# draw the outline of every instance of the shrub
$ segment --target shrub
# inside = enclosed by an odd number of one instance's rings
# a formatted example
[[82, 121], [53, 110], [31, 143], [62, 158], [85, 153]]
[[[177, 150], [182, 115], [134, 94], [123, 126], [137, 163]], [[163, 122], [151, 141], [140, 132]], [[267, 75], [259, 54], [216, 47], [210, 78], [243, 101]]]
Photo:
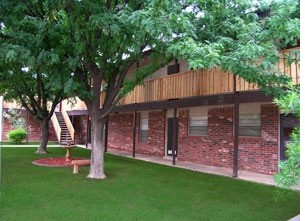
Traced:
[[25, 130], [21, 128], [16, 128], [18, 129], [11, 130], [7, 135], [8, 139], [12, 142], [16, 144], [20, 144], [23, 140], [25, 140], [27, 134]]

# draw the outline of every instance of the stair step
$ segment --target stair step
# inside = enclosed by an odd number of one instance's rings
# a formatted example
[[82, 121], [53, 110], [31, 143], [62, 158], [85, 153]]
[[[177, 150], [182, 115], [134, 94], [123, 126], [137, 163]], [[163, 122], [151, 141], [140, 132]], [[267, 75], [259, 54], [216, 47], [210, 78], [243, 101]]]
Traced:
[[62, 145], [68, 145], [66, 144], [74, 145], [74, 141], [72, 139], [67, 126], [65, 122], [64, 118], [61, 112], [55, 112], [56, 117], [58, 121], [59, 125], [61, 129], [61, 134], [60, 138], [61, 142], [59, 143]]

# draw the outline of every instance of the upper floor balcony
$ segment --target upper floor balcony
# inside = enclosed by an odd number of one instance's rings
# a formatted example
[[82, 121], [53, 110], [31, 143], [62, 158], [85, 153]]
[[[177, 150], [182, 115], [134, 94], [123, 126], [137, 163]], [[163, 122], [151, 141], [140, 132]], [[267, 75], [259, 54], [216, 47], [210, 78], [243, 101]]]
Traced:
[[[145, 81], [143, 85], [136, 86], [133, 91], [128, 94], [119, 101], [118, 105], [122, 105], [149, 102], [191, 97], [196, 96], [204, 96], [229, 93], [233, 93], [234, 89], [234, 82], [233, 74], [215, 68], [210, 70], [193, 70], [161, 77], [154, 79]], [[291, 77], [295, 84], [300, 84], [300, 66], [296, 62], [290, 65], [286, 65], [284, 57], [289, 54], [289, 49], [281, 52], [281, 59], [277, 66], [282, 72]], [[258, 86], [252, 83], [247, 82], [243, 78], [237, 77], [236, 80], [236, 91], [244, 91], [259, 90]], [[101, 92], [101, 103], [104, 99], [104, 94]]]
[[[230, 93], [233, 93], [234, 89], [234, 79], [233, 74], [218, 69], [182, 71], [187, 69], [184, 63], [181, 72], [176, 74], [167, 75], [166, 71], [159, 71], [153, 75], [152, 79], [144, 81], [144, 84], [136, 86], [133, 91], [129, 93], [119, 101], [118, 105], [122, 105], [142, 103], [168, 100], [172, 99], [187, 98], [199, 96], [205, 96]], [[280, 70], [292, 79], [295, 84], [300, 84], [300, 63], [293, 63], [290, 65], [286, 65], [284, 57], [289, 54], [289, 50], [285, 50], [281, 52], [281, 58], [277, 66]], [[244, 91], [259, 90], [258, 86], [252, 83], [247, 82], [243, 78], [237, 77], [236, 80], [236, 91]], [[77, 98], [77, 102], [71, 106], [65, 100], [63, 105], [65, 110], [86, 110], [86, 104]], [[105, 97], [105, 93], [101, 93], [100, 97], [102, 106]], [[131, 74], [135, 70], [130, 70]]]

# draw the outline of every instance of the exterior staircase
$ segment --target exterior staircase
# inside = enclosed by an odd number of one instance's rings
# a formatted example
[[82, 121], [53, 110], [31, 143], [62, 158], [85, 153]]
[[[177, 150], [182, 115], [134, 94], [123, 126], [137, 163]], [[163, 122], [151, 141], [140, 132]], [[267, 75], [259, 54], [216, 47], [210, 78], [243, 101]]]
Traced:
[[66, 124], [64, 120], [64, 118], [61, 112], [55, 112], [56, 117], [59, 123], [61, 129], [60, 140], [60, 145], [66, 146], [73, 145], [74, 145], [74, 141], [72, 139]]

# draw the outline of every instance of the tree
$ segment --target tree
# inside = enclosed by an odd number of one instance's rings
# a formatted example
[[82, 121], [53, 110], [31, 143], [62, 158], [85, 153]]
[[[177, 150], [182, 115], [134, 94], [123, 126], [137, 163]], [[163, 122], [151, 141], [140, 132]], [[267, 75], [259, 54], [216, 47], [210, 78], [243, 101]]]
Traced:
[[[14, 69], [8, 67], [7, 65], [4, 69], [1, 65], [0, 72], [0, 93], [4, 95], [4, 99], [9, 100], [17, 100], [27, 111], [29, 113], [33, 116], [35, 120], [39, 123], [41, 131], [41, 142], [36, 152], [42, 154], [47, 152], [46, 149], [49, 137], [49, 122], [57, 104], [63, 99], [63, 88], [59, 90], [52, 86], [54, 83], [49, 81], [53, 78], [48, 75], [42, 76], [45, 74], [41, 73], [36, 75], [32, 73], [26, 73], [14, 71], [14, 74], [10, 74], [10, 71]], [[4, 65], [7, 63], [0, 62]], [[64, 82], [61, 87], [64, 87]]]
[[[8, 32], [12, 31], [10, 38], [16, 35], [30, 32], [29, 36], [18, 36], [17, 41], [5, 54], [6, 59], [24, 55], [24, 61], [31, 54], [18, 52], [20, 46], [25, 47], [29, 44], [30, 48], [37, 51], [34, 57], [39, 55], [38, 51], [44, 50], [54, 63], [45, 62], [42, 69], [35, 69], [33, 63], [29, 64], [22, 62], [14, 71], [14, 75], [19, 71], [21, 75], [25, 75], [24, 71], [20, 71], [22, 67], [31, 67], [29, 73], [41, 76], [47, 75], [46, 79], [53, 76], [53, 82], [61, 81], [54, 76], [69, 76], [70, 80], [77, 83], [77, 96], [85, 102], [92, 122], [91, 133], [92, 151], [89, 178], [105, 179], [103, 155], [104, 149], [102, 138], [102, 131], [107, 115], [120, 99], [138, 83], [142, 81], [145, 77], [164, 65], [173, 58], [166, 51], [169, 45], [173, 44], [184, 36], [180, 36], [181, 33], [192, 34], [192, 27], [187, 18], [182, 12], [182, 2], [170, 0], [162, 1], [158, 0], [146, 1], [142, 0], [124, 1], [99, 0], [85, 1], [60, 0], [54, 1], [30, 1], [22, 2], [15, 0], [2, 2], [1, 6], [2, 38], [8, 41]], [[150, 49], [151, 64], [138, 70], [132, 80], [126, 80], [127, 70], [147, 55], [146, 49]], [[102, 83], [106, 94], [103, 104], [99, 103]], [[22, 24], [30, 22], [34, 27], [29, 27]], [[15, 67], [18, 60], [14, 60], [11, 66]], [[47, 27], [41, 31], [35, 27]], [[56, 70], [63, 74], [56, 75]], [[56, 104], [58, 100], [54, 100], [52, 104]], [[44, 40], [39, 37], [46, 36]], [[74, 90], [67, 89], [70, 93]], [[58, 59], [62, 64], [58, 64]], [[73, 72], [73, 76], [68, 75]]]
[[[88, 177], [90, 178], [101, 179], [105, 178], [104, 167], [102, 133], [106, 118], [112, 109], [123, 96], [146, 77], [169, 62], [173, 57], [167, 54], [166, 50], [169, 45], [174, 44], [180, 37], [177, 35], [181, 33], [191, 33], [191, 25], [186, 17], [182, 14], [182, 4], [178, 1], [162, 1], [158, 0], [146, 1], [99, 1], [65, 1], [58, 12], [58, 16], [64, 25], [67, 32], [65, 36], [66, 47], [70, 57], [75, 59], [75, 76], [78, 82], [82, 82], [85, 89], [78, 95], [86, 104], [92, 124], [91, 127], [91, 140], [92, 150], [90, 171]], [[151, 64], [143, 68], [139, 68], [132, 80], [127, 80], [126, 76], [130, 67], [142, 59], [145, 55], [145, 49], [150, 49]], [[101, 105], [100, 96], [102, 83], [105, 83], [105, 100]]]
[[66, 91], [72, 87], [72, 82], [67, 74], [67, 65], [61, 61], [63, 53], [56, 43], [59, 39], [60, 30], [53, 32], [54, 29], [58, 29], [58, 27], [53, 27], [49, 20], [51, 13], [43, 8], [43, 4], [39, 4], [35, 5], [36, 11], [26, 8], [24, 4], [17, 1], [0, 1], [0, 93], [7, 100], [16, 100], [39, 122], [42, 134], [41, 142], [36, 153], [46, 153], [46, 149], [49, 136], [49, 122], [57, 104], [65, 97]]

